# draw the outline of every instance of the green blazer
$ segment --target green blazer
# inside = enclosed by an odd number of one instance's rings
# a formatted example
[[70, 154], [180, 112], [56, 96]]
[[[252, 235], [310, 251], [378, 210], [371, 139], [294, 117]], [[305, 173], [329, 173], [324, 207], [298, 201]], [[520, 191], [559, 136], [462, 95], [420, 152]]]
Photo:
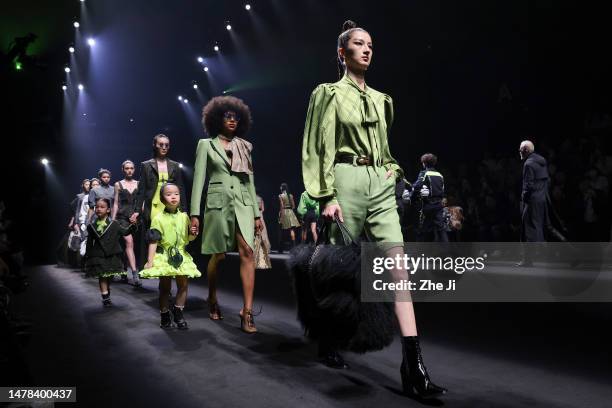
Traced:
[[254, 219], [260, 217], [259, 209], [256, 198], [253, 176], [242, 173], [235, 173], [231, 171], [230, 162], [217, 136], [211, 139], [200, 139], [197, 148], [191, 199], [191, 216], [199, 216], [201, 212], [202, 193], [207, 174], [209, 178], [203, 221], [202, 238], [202, 254], [222, 253], [236, 249], [236, 234], [238, 227], [249, 247], [254, 248]]

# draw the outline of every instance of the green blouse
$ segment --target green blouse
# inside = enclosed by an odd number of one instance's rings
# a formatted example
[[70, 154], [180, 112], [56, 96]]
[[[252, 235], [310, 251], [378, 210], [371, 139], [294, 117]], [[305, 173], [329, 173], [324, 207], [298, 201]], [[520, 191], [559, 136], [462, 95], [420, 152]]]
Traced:
[[334, 169], [336, 154], [347, 154], [372, 157], [375, 166], [395, 171], [397, 178], [403, 177], [403, 171], [391, 155], [388, 144], [388, 133], [393, 121], [393, 103], [391, 97], [366, 86], [364, 91], [349, 77], [345, 75], [340, 81], [332, 84], [327, 83], [319, 85], [313, 92], [311, 96], [305, 125], [302, 152], [302, 167], [303, 179], [306, 190], [311, 197], [318, 199], [335, 199], [336, 191], [334, 187]]

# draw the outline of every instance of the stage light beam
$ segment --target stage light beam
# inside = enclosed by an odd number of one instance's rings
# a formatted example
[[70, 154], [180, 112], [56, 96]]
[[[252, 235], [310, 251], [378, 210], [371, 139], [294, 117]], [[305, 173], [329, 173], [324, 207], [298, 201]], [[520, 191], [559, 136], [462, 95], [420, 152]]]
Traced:
[[81, 92], [84, 88], [84, 85], [82, 84], [78, 84], [78, 88]]
[[72, 46], [71, 45], [68, 49], [70, 53], [74, 53], [75, 52], [75, 48]]
[[41, 158], [40, 162], [45, 166], [47, 166], [49, 164], [49, 160], [48, 159], [43, 157], [44, 158]]
[[71, 71], [69, 67], [65, 67], [64, 70], [66, 73], [70, 73], [70, 71]]
[[251, 9], [251, 5], [249, 4], [247, 4], [246, 3], [245, 8], [247, 11]]
[[203, 63], [204, 61], [205, 60], [201, 57], [198, 57], [197, 60], [199, 63]]
[[96, 42], [95, 43], [95, 39], [90, 37], [87, 41], [88, 45], [91, 47], [95, 46]]
[[77, 21], [73, 22], [73, 24], [74, 28], [78, 28], [80, 27], [80, 23]]

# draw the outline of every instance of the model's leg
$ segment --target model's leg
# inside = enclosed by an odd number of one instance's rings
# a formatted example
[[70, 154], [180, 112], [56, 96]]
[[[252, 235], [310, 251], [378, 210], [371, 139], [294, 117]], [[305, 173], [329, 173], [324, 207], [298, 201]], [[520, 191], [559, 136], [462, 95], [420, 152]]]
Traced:
[[240, 313], [242, 321], [242, 330], [248, 333], [253, 333], [257, 331], [254, 321], [252, 313], [254, 291], [255, 279], [255, 270], [253, 250], [247, 243], [241, 233], [237, 230], [236, 235], [236, 240], [240, 257], [240, 273], [243, 291], [243, 308]]
[[316, 244], [318, 240], [317, 225], [314, 221], [313, 223], [310, 223], [310, 228], [314, 243]]
[[176, 297], [175, 304], [172, 309], [173, 318], [176, 325], [178, 329], [188, 329], [188, 324], [184, 318], [183, 311], [187, 297], [188, 287], [188, 276], [177, 276], [175, 277], [177, 288], [177, 293]]
[[[444, 388], [437, 386], [431, 382], [422, 359], [413, 304], [408, 290], [395, 293], [395, 313], [399, 324], [402, 337], [403, 357], [400, 371], [404, 392], [413, 395], [423, 398], [438, 396], [446, 392]], [[394, 194], [395, 184], [393, 180], [386, 179], [384, 169], [377, 170], [378, 177], [371, 177], [371, 187], [370, 206], [365, 226], [366, 235], [374, 242], [380, 242], [386, 245], [393, 244], [386, 252], [388, 257], [404, 256], [403, 240]], [[395, 282], [410, 278], [407, 270], [396, 268], [390, 271], [391, 277]]]
[[159, 296], [160, 318], [161, 316], [160, 326], [161, 328], [168, 329], [172, 327], [172, 322], [170, 313], [169, 308], [169, 297], [171, 293], [171, 277], [160, 277], [159, 282]]
[[219, 253], [217, 254], [213, 254], [210, 259], [207, 266], [207, 276], [209, 292], [208, 299], [209, 317], [213, 320], [219, 320], [224, 319], [219, 308], [217, 298], [217, 275], [219, 262], [225, 259], [225, 253]]
[[159, 282], [159, 302], [160, 312], [164, 312], [169, 310], [169, 297], [171, 293], [171, 277], [160, 277]]
[[290, 229], [290, 235], [292, 243], [292, 246], [295, 246], [296, 235], [295, 234], [295, 229], [296, 228], [292, 227]]

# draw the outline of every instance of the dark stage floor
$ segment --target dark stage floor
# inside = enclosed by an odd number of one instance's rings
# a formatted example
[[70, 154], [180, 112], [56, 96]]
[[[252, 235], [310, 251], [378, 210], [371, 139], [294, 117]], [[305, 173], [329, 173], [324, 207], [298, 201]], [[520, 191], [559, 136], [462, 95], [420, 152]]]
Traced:
[[[96, 279], [85, 279], [79, 272], [50, 266], [29, 269], [31, 288], [15, 297], [13, 308], [33, 322], [32, 334], [26, 352], [33, 384], [40, 386], [77, 386], [78, 406], [135, 407], [418, 407], [423, 405], [401, 395], [399, 378], [400, 346], [398, 341], [384, 351], [363, 355], [346, 354], [351, 370], [335, 371], [314, 362], [315, 347], [304, 340], [295, 316], [288, 279], [278, 258], [273, 271], [258, 271], [256, 307], [263, 306], [263, 312], [256, 320], [260, 332], [252, 336], [239, 331], [240, 302], [236, 259], [229, 256], [222, 270], [220, 300], [225, 316], [224, 322], [216, 323], [207, 318], [205, 281], [199, 278], [191, 285], [186, 314], [191, 328], [187, 331], [163, 331], [158, 327], [157, 281], [146, 281], [144, 290], [136, 290], [125, 284], [113, 284], [112, 295], [115, 306], [111, 309], [102, 309]], [[570, 407], [591, 408], [612, 406], [610, 336], [607, 332], [612, 322], [611, 304], [447, 304], [416, 304], [424, 356], [430, 373], [435, 381], [449, 388], [450, 392], [442, 401], [433, 401], [434, 406], [461, 407]]]

